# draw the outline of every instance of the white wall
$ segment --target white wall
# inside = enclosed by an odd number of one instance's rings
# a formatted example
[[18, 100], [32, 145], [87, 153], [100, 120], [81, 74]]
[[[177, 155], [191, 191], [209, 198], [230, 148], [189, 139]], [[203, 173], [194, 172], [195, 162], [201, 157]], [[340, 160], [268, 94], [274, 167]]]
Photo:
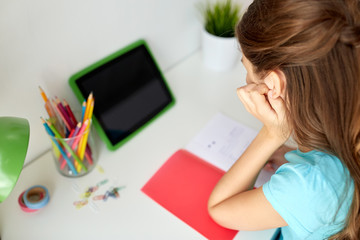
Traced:
[[[0, 0], [0, 116], [17, 116], [27, 118], [31, 124], [30, 141], [26, 163], [37, 157], [50, 148], [50, 143], [40, 122], [40, 116], [46, 116], [42, 98], [39, 93], [38, 85], [42, 87], [48, 95], [67, 99], [73, 108], [80, 105], [74, 96], [68, 85], [68, 78], [74, 73], [115, 51], [140, 38], [144, 38], [148, 43], [161, 69], [165, 71], [194, 52], [199, 49], [201, 20], [195, 4], [200, 0], [82, 0]], [[248, 5], [251, 1], [243, 0], [244, 6]]]

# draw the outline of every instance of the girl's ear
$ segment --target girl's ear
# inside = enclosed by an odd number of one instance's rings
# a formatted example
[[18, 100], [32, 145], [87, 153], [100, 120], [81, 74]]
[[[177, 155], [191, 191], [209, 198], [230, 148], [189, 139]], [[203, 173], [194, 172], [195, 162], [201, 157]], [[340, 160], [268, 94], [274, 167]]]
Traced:
[[279, 70], [274, 70], [276, 71], [272, 71], [265, 77], [264, 82], [271, 91], [272, 89], [273, 97], [274, 98], [280, 97], [283, 99], [285, 98], [286, 80], [285, 76], [283, 72]]

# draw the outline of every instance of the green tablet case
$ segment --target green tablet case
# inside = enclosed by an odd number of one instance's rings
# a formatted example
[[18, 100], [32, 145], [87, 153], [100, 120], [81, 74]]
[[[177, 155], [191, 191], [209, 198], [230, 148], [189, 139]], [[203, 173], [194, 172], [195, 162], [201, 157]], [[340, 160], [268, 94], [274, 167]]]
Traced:
[[[92, 119], [94, 126], [98, 133], [100, 137], [106, 145], [109, 150], [116, 150], [126, 142], [128, 141], [158, 117], [168, 110], [168, 109], [174, 105], [175, 101], [174, 97], [169, 88], [162, 73], [151, 52], [145, 40], [141, 39], [133, 43], [104, 58], [100, 60], [80, 71], [76, 73], [70, 77], [69, 82], [71, 88], [74, 92], [77, 98], [81, 103], [87, 98], [87, 94], [82, 91], [78, 83], [79, 79], [86, 78], [87, 74], [91, 74], [95, 71], [99, 71], [106, 64], [118, 58], [122, 58], [126, 59], [125, 55], [130, 53], [137, 48], [141, 47], [145, 47], [146, 50], [151, 59], [154, 71], [158, 71], [159, 75], [161, 79], [162, 83], [165, 87], [170, 99], [166, 106], [158, 110], [156, 114], [145, 122], [141, 124], [141, 126], [134, 130], [128, 135], [122, 139], [115, 142], [110, 137], [106, 129], [101, 124], [96, 113], [96, 103], [97, 97], [94, 93], [95, 104], [94, 109], [94, 115]], [[102, 84], [100, 80], [98, 84]]]

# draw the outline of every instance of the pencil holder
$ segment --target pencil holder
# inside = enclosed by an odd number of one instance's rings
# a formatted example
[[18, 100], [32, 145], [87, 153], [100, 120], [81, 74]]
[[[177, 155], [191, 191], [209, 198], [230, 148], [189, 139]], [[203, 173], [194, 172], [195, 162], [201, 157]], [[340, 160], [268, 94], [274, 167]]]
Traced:
[[92, 131], [92, 127], [91, 125], [88, 127], [84, 127], [84, 130], [79, 129], [78, 134], [75, 134], [71, 137], [65, 138], [61, 138], [48, 134], [51, 141], [52, 147], [52, 154], [54, 158], [56, 167], [60, 174], [67, 177], [78, 177], [83, 176], [92, 171], [95, 167], [98, 161], [98, 157], [93, 137], [91, 133]]

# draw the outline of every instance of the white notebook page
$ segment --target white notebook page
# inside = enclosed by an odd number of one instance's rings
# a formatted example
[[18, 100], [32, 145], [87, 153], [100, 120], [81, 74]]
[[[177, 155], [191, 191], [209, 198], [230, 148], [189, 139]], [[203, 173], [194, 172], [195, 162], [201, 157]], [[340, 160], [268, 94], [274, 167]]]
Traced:
[[[187, 145], [185, 149], [226, 172], [242, 154], [257, 134], [258, 132], [228, 117], [221, 113], [218, 113], [213, 117]], [[259, 187], [264, 183], [269, 180], [273, 173], [262, 170], [255, 184], [255, 187]]]

